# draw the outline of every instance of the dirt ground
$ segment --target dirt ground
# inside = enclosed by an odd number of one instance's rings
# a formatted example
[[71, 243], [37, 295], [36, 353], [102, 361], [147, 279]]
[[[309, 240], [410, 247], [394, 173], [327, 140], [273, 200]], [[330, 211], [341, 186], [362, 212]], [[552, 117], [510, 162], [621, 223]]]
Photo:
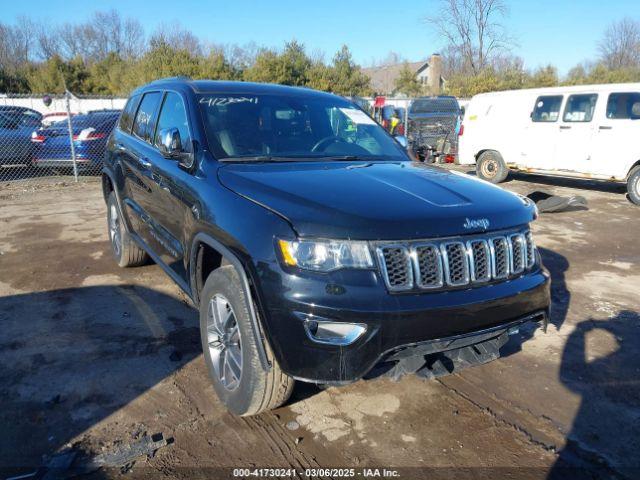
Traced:
[[534, 226], [535, 237], [553, 279], [553, 311], [548, 332], [527, 330], [510, 339], [500, 360], [438, 380], [425, 381], [410, 376], [396, 382], [383, 378], [325, 390], [299, 383], [289, 404], [275, 411], [251, 418], [237, 418], [227, 413], [216, 398], [202, 360], [196, 310], [157, 265], [121, 270], [112, 259], [106, 233], [105, 208], [97, 179], [85, 178], [78, 184], [54, 180], [0, 185], [0, 473], [17, 475], [34, 471], [46, 456], [70, 447], [84, 455], [106, 452], [146, 435], [161, 432], [174, 443], [158, 450], [155, 456], [137, 460], [131, 470], [94, 472], [93, 477], [149, 475], [154, 477], [181, 478], [231, 476], [233, 472], [219, 467], [269, 467], [296, 468], [355, 467], [357, 477], [370, 467], [398, 468], [402, 478], [545, 478], [555, 471], [573, 479], [579, 467], [589, 477], [640, 479], [640, 210], [625, 198], [623, 186], [513, 175], [503, 188], [526, 194], [536, 189], [560, 195], [582, 195], [588, 199], [589, 210], [542, 215]]

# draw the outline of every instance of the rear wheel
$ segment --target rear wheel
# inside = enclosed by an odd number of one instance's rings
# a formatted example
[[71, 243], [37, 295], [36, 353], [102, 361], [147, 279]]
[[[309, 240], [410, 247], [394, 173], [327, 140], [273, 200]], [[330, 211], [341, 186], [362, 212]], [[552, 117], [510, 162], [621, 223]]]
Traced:
[[489, 150], [482, 153], [478, 158], [476, 165], [477, 177], [495, 184], [505, 180], [509, 172], [509, 170], [500, 154], [496, 151]]
[[133, 241], [123, 225], [115, 194], [112, 190], [108, 196], [107, 209], [108, 232], [111, 245], [112, 252], [117, 262], [120, 267], [130, 267], [139, 266], [145, 264], [149, 258], [146, 252], [142, 249]]
[[630, 173], [627, 183], [627, 189], [629, 196], [630, 200], [637, 205], [640, 205], [640, 166], [636, 166]]
[[269, 371], [264, 369], [259, 359], [258, 345], [262, 340], [253, 333], [247, 300], [238, 274], [233, 266], [229, 265], [218, 268], [207, 278], [201, 294], [200, 313], [201, 337], [205, 361], [217, 395], [229, 410], [238, 415], [246, 416], [253, 415], [278, 407], [288, 400], [293, 388], [294, 380], [282, 372], [277, 362], [272, 356], [266, 344], [267, 354], [271, 364]]

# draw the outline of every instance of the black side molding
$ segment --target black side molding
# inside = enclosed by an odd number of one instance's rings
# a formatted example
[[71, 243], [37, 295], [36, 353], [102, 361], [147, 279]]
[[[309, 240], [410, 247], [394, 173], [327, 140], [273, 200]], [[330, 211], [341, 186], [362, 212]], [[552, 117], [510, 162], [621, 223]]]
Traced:
[[[190, 275], [191, 285], [195, 285], [195, 270], [197, 251], [196, 245], [200, 243], [206, 244], [218, 251], [222, 256], [226, 260], [234, 267], [241, 279], [244, 292], [248, 301], [248, 305], [252, 330], [256, 338], [261, 340], [257, 342], [259, 358], [262, 366], [266, 371], [270, 370], [271, 366], [267, 358], [266, 351], [264, 344], [265, 340], [261, 332], [258, 322], [258, 318], [252, 298], [251, 291], [248, 278], [243, 266], [237, 256], [220, 242], [209, 235], [201, 232], [196, 235], [192, 241], [190, 255]], [[195, 292], [193, 296], [199, 303], [200, 299], [196, 297], [195, 289], [191, 289]]]

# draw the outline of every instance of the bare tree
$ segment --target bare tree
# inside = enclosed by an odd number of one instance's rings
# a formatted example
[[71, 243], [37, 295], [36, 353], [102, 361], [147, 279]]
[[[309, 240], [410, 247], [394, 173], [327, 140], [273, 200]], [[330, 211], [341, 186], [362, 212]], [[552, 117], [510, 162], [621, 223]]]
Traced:
[[54, 28], [44, 23], [38, 23], [36, 30], [37, 57], [42, 60], [47, 60], [57, 55], [61, 55], [62, 51], [62, 47], [59, 34], [58, 35], [59, 28]]
[[203, 52], [203, 46], [199, 38], [190, 31], [177, 24], [168, 24], [162, 23], [151, 37], [149, 43], [152, 48], [162, 44], [166, 44], [178, 50], [184, 50], [188, 51], [194, 55], [201, 55]]
[[0, 24], [0, 67], [13, 71], [20, 66], [25, 64], [31, 60], [34, 54], [36, 24], [26, 17], [20, 16], [14, 25], [4, 25]]
[[77, 56], [88, 57], [90, 48], [87, 42], [87, 24], [75, 24], [65, 23], [58, 29], [57, 34], [59, 37], [60, 47], [60, 51], [63, 57], [67, 59], [73, 58]]
[[507, 14], [507, 9], [503, 0], [441, 0], [441, 8], [437, 14], [427, 18], [427, 22], [431, 25], [446, 39], [450, 55], [457, 56], [464, 69], [475, 75], [488, 66], [493, 56], [508, 46], [510, 41], [500, 20]]
[[69, 59], [80, 56], [86, 61], [101, 61], [111, 53], [115, 53], [124, 58], [132, 58], [141, 54], [144, 50], [144, 32], [140, 23], [134, 19], [123, 19], [116, 10], [95, 12], [88, 22], [79, 24], [64, 24], [54, 33], [58, 38], [58, 50], [64, 58]]
[[630, 18], [625, 18], [619, 21], [611, 23], [606, 29], [602, 38], [598, 45], [598, 49], [600, 56], [600, 61], [608, 68], [613, 70], [623, 68], [636, 67], [640, 67], [640, 22]]
[[123, 28], [122, 48], [121, 55], [125, 58], [134, 58], [139, 56], [144, 52], [145, 32], [140, 22], [134, 19], [129, 18], [124, 21]]

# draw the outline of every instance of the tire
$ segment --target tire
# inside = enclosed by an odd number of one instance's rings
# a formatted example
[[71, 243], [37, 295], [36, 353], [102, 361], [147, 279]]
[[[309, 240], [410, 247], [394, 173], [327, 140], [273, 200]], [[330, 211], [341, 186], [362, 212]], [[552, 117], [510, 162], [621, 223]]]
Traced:
[[631, 170], [627, 182], [627, 189], [630, 200], [636, 205], [640, 205], [640, 165]]
[[107, 224], [112, 253], [120, 267], [133, 267], [143, 265], [149, 261], [148, 254], [135, 243], [126, 230], [122, 223], [115, 193], [111, 191], [108, 197], [107, 206]]
[[489, 150], [482, 153], [477, 160], [476, 167], [477, 177], [495, 184], [503, 182], [508, 177], [509, 170], [500, 154], [496, 151]]
[[[236, 415], [249, 416], [276, 408], [286, 402], [290, 396], [295, 382], [292, 378], [284, 374], [266, 344], [268, 360], [271, 364], [271, 369], [266, 371], [260, 362], [257, 344], [262, 340], [254, 335], [251, 323], [247, 299], [244, 293], [239, 275], [233, 266], [229, 265], [218, 268], [207, 278], [200, 297], [200, 328], [204, 358], [217, 395], [224, 405]], [[223, 312], [216, 316], [213, 312]]]

